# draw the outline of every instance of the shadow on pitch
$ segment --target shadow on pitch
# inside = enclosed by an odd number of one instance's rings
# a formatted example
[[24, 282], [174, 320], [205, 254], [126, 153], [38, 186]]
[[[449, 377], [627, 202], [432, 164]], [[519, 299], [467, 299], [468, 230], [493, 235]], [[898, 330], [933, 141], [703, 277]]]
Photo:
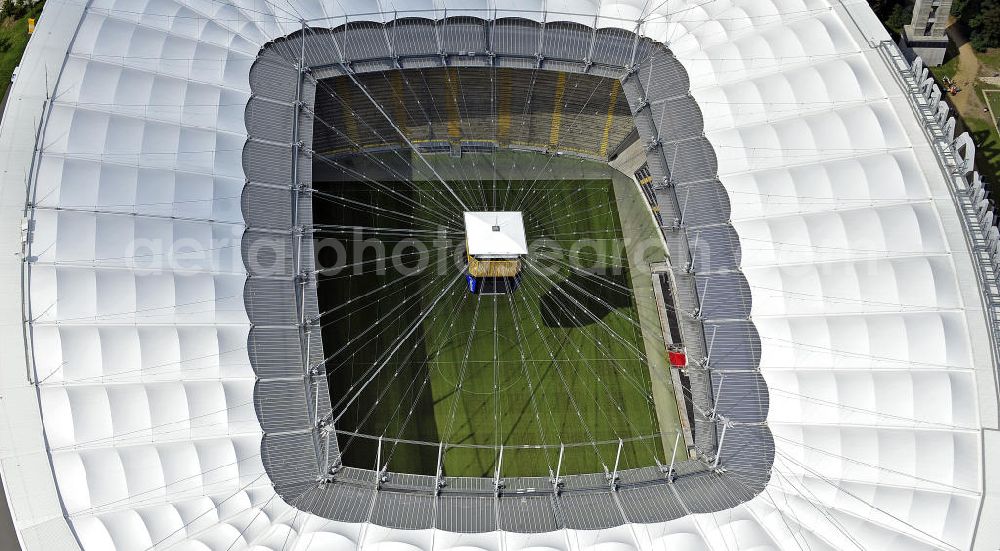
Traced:
[[576, 270], [567, 278], [557, 282], [541, 297], [540, 308], [544, 324], [548, 327], [584, 327], [597, 323], [615, 309], [631, 306], [631, 290], [628, 269], [623, 269], [619, 274], [595, 274]]

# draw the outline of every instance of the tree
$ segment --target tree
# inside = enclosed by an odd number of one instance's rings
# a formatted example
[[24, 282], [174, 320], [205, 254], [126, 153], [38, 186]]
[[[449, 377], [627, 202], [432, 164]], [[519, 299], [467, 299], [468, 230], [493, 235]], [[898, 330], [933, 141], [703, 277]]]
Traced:
[[960, 19], [967, 13], [971, 13], [969, 6], [971, 4], [977, 5], [979, 0], [954, 0], [951, 9], [951, 14]]
[[893, 8], [889, 16], [885, 21], [886, 27], [898, 33], [901, 32], [904, 26], [910, 23], [912, 16], [912, 6], [903, 7], [905, 6], [898, 4], [893, 7]]
[[881, 20], [885, 20], [887, 13], [887, 6], [892, 4], [890, 0], [869, 0], [869, 5], [872, 10], [877, 16]]
[[30, 0], [0, 0], [2, 3], [2, 7], [0, 7], [0, 18], [4, 19], [8, 17], [18, 19], [26, 15], [34, 2]]
[[969, 26], [971, 30], [971, 34], [970, 39], [974, 48], [981, 51], [985, 50], [988, 48], [1000, 46], [1000, 0], [983, 0], [977, 14], [969, 20]]
[[897, 39], [904, 26], [910, 23], [914, 4], [914, 0], [869, 0], [869, 6], [890, 32]]

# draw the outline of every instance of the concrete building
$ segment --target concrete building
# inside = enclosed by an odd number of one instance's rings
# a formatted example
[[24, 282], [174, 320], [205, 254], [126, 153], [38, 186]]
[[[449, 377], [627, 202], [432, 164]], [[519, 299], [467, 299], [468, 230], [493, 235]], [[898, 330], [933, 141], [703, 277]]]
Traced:
[[900, 47], [911, 60], [918, 56], [922, 58], [927, 66], [937, 66], [943, 63], [949, 40], [945, 30], [948, 24], [948, 16], [951, 10], [952, 0], [916, 0], [913, 12], [911, 23], [905, 26], [900, 41]]

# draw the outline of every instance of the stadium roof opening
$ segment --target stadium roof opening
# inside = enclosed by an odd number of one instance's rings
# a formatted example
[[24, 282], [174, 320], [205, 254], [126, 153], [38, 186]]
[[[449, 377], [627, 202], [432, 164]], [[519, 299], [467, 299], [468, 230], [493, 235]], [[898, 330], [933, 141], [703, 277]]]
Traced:
[[527, 254], [527, 246], [522, 212], [503, 211], [485, 212], [464, 212], [464, 220], [468, 253], [473, 256], [486, 259], [495, 258], [511, 258]]

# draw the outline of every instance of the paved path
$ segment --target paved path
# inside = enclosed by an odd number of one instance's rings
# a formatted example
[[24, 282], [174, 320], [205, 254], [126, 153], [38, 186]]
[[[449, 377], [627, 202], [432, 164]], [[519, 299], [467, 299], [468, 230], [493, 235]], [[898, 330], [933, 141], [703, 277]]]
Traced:
[[951, 97], [952, 102], [958, 112], [963, 115], [976, 115], [975, 111], [981, 108], [973, 88], [974, 81], [978, 74], [980, 64], [971, 43], [964, 35], [957, 25], [948, 26], [947, 31], [953, 42], [959, 45], [959, 64], [954, 80], [962, 90], [959, 94]]

